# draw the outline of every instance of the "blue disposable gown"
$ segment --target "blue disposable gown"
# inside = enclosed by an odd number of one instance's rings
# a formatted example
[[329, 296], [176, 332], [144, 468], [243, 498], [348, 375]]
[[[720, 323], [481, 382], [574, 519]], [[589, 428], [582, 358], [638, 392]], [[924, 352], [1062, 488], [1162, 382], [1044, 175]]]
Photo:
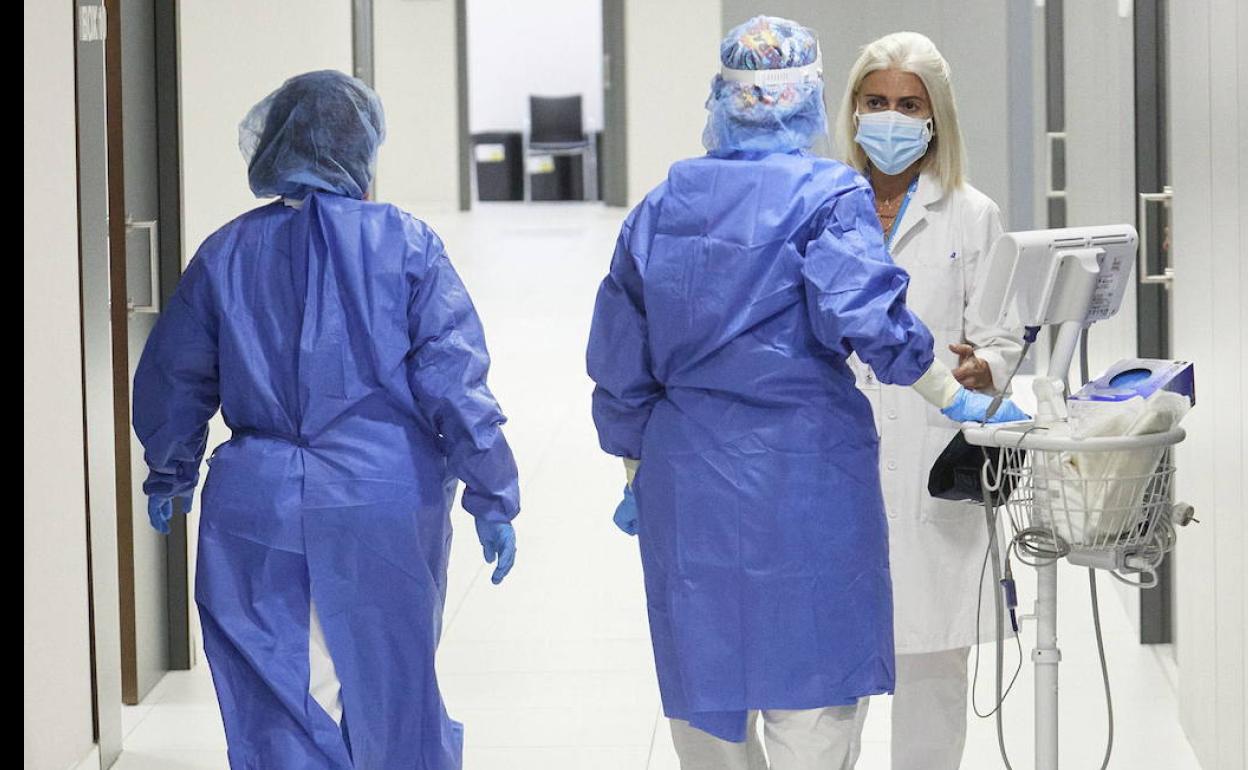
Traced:
[[892, 614], [887, 532], [878, 471], [878, 440], [869, 403], [856, 388], [845, 358], [856, 352], [887, 383], [912, 384], [933, 361], [932, 335], [903, 303], [909, 278], [887, 255], [868, 183], [842, 163], [805, 155], [732, 152], [677, 162], [665, 181], [629, 214], [622, 228], [609, 273], [599, 290], [588, 349], [588, 370], [595, 383], [593, 414], [604, 451], [641, 460], [635, 484], [650, 628], [665, 713], [727, 740], [744, 740], [747, 709], [818, 709], [893, 690], [894, 680]]
[[[146, 450], [149, 494], [175, 496], [194, 489], [209, 422], [219, 405], [233, 437], [214, 451], [203, 495], [196, 586], [205, 642], [225, 723], [232, 768], [343, 768], [448, 770], [461, 767], [462, 730], [444, 710], [434, 671], [451, 534], [449, 518], [457, 478], [465, 480], [464, 508], [481, 519], [508, 521], [518, 512], [517, 468], [500, 428], [504, 419], [486, 384], [488, 358], [479, 319], [436, 234], [396, 207], [314, 192], [299, 211], [278, 202], [250, 211], [210, 236], [193, 259], [149, 340], [134, 382], [134, 427]], [[309, 694], [309, 602], [313, 599], [339, 679], [349, 741]]]

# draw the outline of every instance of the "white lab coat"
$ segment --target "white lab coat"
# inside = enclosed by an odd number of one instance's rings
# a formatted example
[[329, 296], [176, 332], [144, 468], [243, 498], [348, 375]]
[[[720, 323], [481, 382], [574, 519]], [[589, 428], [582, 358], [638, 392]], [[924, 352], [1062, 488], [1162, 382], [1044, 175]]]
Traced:
[[[856, 357], [852, 361], [859, 387], [872, 403], [880, 439], [880, 470], [890, 533], [890, 557], [894, 594], [895, 640], [897, 655], [942, 651], [975, 644], [977, 586], [988, 540], [982, 504], [936, 500], [927, 495], [927, 478], [934, 461], [959, 429], [908, 387], [882, 385]], [[933, 332], [936, 356], [955, 369], [958, 359], [947, 345], [970, 341], [991, 368], [994, 385], [1002, 387], [1021, 350], [1021, 337], [1009, 330], [984, 326], [967, 312], [979, 269], [1003, 229], [999, 209], [991, 199], [969, 185], [946, 195], [937, 176], [924, 172], [891, 243], [892, 258], [911, 275], [907, 304]], [[992, 641], [994, 611], [990, 569], [985, 577], [979, 641]]]

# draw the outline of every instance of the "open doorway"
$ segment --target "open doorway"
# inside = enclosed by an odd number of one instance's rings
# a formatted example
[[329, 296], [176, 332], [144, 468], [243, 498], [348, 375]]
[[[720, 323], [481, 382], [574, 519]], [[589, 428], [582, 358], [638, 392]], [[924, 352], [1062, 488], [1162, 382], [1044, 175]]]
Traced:
[[603, 4], [572, 0], [537, 0], [523, 5], [496, 0], [463, 0], [461, 39], [465, 46], [464, 65], [467, 87], [466, 143], [471, 203], [506, 201], [600, 201], [603, 196], [604, 57]]

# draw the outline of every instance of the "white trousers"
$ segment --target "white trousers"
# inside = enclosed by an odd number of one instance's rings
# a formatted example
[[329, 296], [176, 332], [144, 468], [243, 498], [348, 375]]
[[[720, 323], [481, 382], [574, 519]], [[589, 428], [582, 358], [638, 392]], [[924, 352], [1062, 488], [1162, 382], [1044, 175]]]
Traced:
[[891, 735], [891, 770], [957, 770], [961, 764], [967, 731], [968, 657], [970, 651], [970, 647], [938, 652], [896, 656], [896, 691], [892, 698]]
[[309, 694], [331, 717], [336, 723], [341, 724], [342, 712], [341, 687], [324, 635], [314, 603], [310, 607], [309, 634]]
[[[694, 727], [682, 720], [670, 719], [673, 739], [682, 770], [834, 770], [852, 770], [857, 759], [860, 734], [866, 711], [865, 707], [844, 706], [807, 710], [766, 710], [749, 712], [746, 742], [738, 743], [722, 740]], [[766, 756], [758, 735], [757, 723], [760, 713], [763, 719]]]

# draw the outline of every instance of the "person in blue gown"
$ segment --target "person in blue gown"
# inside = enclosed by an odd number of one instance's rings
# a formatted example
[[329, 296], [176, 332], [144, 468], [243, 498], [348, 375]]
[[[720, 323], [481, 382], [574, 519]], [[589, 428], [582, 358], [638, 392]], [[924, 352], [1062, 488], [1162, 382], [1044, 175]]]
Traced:
[[220, 409], [232, 437], [214, 450], [203, 494], [195, 593], [226, 732], [231, 767], [300, 770], [353, 768], [450, 770], [461, 767], [462, 727], [446, 714], [433, 665], [440, 632], [451, 532], [449, 514], [459, 479], [466, 485], [463, 497], [498, 583], [513, 565], [516, 539], [510, 522], [519, 512], [517, 468], [501, 429], [505, 419], [486, 384], [489, 361], [481, 322], [437, 235], [426, 224], [392, 205], [366, 201], [384, 128], [381, 103], [368, 86], [339, 72], [323, 71], [293, 77], [252, 110], [239, 129], [253, 193], [279, 199], [244, 214], [209, 236], [192, 260], [148, 341], [134, 377], [133, 423], [151, 473], [145, 485], [153, 526], [167, 532], [173, 499], [188, 502], [197, 482], [211, 417]]
[[[889, 258], [868, 182], [852, 168], [807, 151], [826, 130], [819, 46], [813, 32], [783, 18], [757, 17], [731, 31], [721, 45], [722, 70], [712, 83], [702, 157], [679, 161], [623, 222], [608, 274], [599, 288], [588, 347], [588, 372], [594, 381], [593, 412], [602, 449], [625, 460], [630, 484], [615, 518], [622, 530], [639, 536], [650, 628], [661, 694], [683, 769], [765, 767], [754, 724], [762, 715], [772, 770], [853, 767], [860, 699], [894, 689], [894, 656], [888, 542], [873, 414], [845, 360], [855, 352], [883, 382], [912, 386], [951, 419], [982, 419], [990, 397], [966, 392], [934, 356], [932, 334], [905, 305], [908, 275]], [[1008, 401], [1001, 418], [1016, 412]]]

